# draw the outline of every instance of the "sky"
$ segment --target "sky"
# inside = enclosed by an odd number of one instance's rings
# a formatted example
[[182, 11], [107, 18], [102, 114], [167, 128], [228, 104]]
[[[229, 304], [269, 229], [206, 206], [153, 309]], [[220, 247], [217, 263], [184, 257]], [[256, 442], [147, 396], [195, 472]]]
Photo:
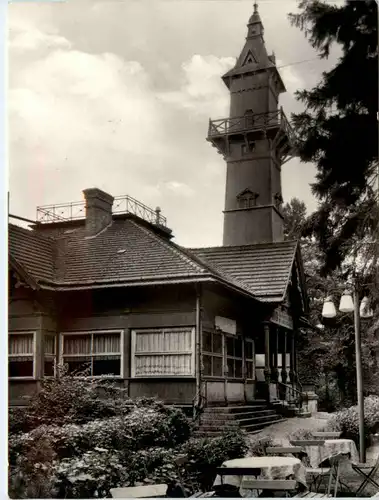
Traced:
[[[9, 74], [8, 107], [8, 138], [10, 213], [36, 220], [36, 206], [83, 200], [82, 189], [97, 187], [115, 196], [127, 194], [154, 208], [159, 205], [179, 245], [192, 247], [221, 245], [226, 167], [224, 160], [206, 140], [209, 119], [228, 117], [229, 93], [220, 76], [232, 67], [244, 44], [248, 20], [253, 11], [253, 0], [67, 0], [62, 2], [14, 3], [8, 7], [8, 52]], [[278, 67], [287, 89], [279, 101], [288, 117], [304, 108], [294, 97], [295, 90], [314, 87], [320, 79], [322, 71], [329, 69], [336, 63], [336, 54], [321, 62], [301, 31], [289, 23], [287, 13], [297, 11], [297, 2], [290, 0], [259, 0], [259, 10], [265, 29], [265, 42], [269, 53], [275, 52]], [[283, 198], [285, 202], [296, 196], [306, 202], [309, 214], [318, 206], [310, 188], [316, 168], [295, 158], [282, 167]]]

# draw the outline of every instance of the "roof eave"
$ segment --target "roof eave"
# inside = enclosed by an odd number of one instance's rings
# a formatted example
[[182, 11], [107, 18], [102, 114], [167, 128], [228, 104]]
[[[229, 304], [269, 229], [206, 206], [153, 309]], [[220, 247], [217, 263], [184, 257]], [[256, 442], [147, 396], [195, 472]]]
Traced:
[[9, 254], [9, 264], [11, 267], [22, 279], [29, 287], [35, 290], [39, 290], [40, 286], [37, 281], [12, 255], [13, 254]]
[[202, 276], [186, 277], [183, 276], [160, 279], [144, 279], [129, 281], [96, 281], [85, 283], [75, 282], [57, 283], [40, 280], [40, 284], [41, 288], [50, 290], [61, 291], [88, 290], [92, 289], [129, 287], [162, 285], [210, 282], [218, 283], [239, 294], [262, 303], [267, 301], [261, 300], [252, 293], [237, 286], [217, 276], [207, 275]]

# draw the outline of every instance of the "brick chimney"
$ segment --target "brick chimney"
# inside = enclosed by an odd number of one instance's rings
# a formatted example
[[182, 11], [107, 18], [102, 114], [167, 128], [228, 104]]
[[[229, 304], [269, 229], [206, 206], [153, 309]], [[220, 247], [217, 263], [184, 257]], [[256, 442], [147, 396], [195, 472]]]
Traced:
[[112, 207], [114, 199], [112, 196], [97, 188], [90, 188], [83, 191], [86, 202], [86, 228], [87, 236], [94, 236], [111, 224], [112, 220]]

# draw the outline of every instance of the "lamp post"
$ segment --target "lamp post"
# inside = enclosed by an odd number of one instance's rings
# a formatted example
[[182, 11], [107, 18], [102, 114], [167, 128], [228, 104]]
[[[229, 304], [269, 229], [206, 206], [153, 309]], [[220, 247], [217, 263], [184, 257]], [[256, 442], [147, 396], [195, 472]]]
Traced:
[[[360, 317], [365, 318], [369, 318], [373, 316], [373, 312], [369, 305], [368, 297], [363, 298], [359, 307], [359, 294], [357, 288], [354, 286], [353, 298], [349, 290], [345, 290], [341, 298], [339, 308], [340, 311], [346, 313], [354, 312], [355, 351], [356, 359], [357, 396], [359, 421], [359, 446], [360, 462], [365, 463], [365, 444], [364, 421], [364, 406], [363, 387], [362, 364], [361, 346], [360, 323]], [[331, 296], [328, 296], [324, 302], [322, 313], [323, 318], [334, 318], [336, 315], [336, 310]]]

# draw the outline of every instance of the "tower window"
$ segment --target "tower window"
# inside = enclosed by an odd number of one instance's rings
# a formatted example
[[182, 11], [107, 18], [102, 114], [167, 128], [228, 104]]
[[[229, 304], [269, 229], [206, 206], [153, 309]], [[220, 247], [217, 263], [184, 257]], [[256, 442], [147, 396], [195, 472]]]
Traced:
[[249, 190], [246, 190], [243, 192], [237, 197], [238, 201], [238, 207], [242, 209], [246, 209], [251, 208], [256, 206], [257, 204], [258, 193], [253, 192]]
[[250, 142], [249, 140], [248, 144], [245, 143], [241, 145], [241, 154], [244, 155], [254, 152], [255, 148], [255, 142]]

